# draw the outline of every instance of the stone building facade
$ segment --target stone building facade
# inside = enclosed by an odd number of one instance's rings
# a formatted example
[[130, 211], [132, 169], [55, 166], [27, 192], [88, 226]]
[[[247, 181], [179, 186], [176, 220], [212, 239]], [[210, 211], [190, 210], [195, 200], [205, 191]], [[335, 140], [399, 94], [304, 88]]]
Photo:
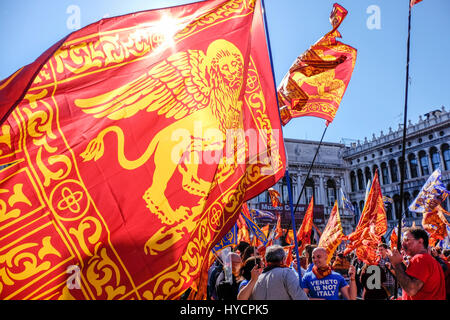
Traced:
[[[377, 169], [383, 194], [395, 201], [387, 206], [387, 214], [389, 227], [388, 234], [398, 222], [397, 218], [400, 208], [400, 161], [402, 153], [403, 129], [401, 125], [395, 131], [390, 128], [388, 133], [381, 132], [377, 138], [374, 133], [371, 140], [360, 141], [349, 144], [323, 142], [307, 182], [306, 177], [319, 143], [314, 141], [290, 139], [285, 139], [288, 157], [288, 167], [293, 186], [294, 206], [304, 183], [305, 187], [296, 216], [298, 226], [312, 195], [314, 195], [315, 211], [320, 212], [314, 222], [321, 230], [325, 226], [335, 200], [338, 200], [344, 233], [349, 234], [355, 227], [363, 207], [368, 180], [372, 181], [374, 173]], [[406, 173], [404, 185], [404, 209], [413, 201], [428, 178], [434, 170], [440, 167], [442, 172], [442, 181], [450, 191], [450, 113], [443, 108], [427, 113], [414, 124], [410, 120], [407, 127], [406, 152]], [[266, 192], [249, 201], [250, 207], [275, 211], [269, 204], [269, 196]], [[344, 190], [355, 208], [356, 215], [342, 208], [340, 188]], [[405, 225], [410, 226], [413, 222], [421, 226], [421, 216], [405, 210], [403, 214]], [[286, 181], [281, 180], [274, 188], [284, 197], [284, 203], [288, 204]], [[284, 223], [290, 225], [290, 216], [289, 205], [281, 209]], [[450, 196], [444, 204], [445, 209], [450, 209]]]
[[[432, 172], [440, 167], [442, 174], [442, 181], [450, 191], [450, 113], [443, 108], [430, 112], [420, 117], [418, 122], [413, 124], [410, 120], [407, 127], [405, 158], [405, 171], [403, 216], [407, 225], [412, 225], [413, 220], [417, 225], [421, 225], [421, 216], [407, 210], [408, 205], [413, 201]], [[400, 212], [400, 162], [402, 154], [402, 147], [403, 129], [400, 125], [395, 132], [391, 128], [387, 134], [381, 132], [377, 138], [374, 134], [371, 141], [366, 140], [346, 149], [343, 156], [348, 172], [346, 178], [350, 200], [360, 213], [364, 203], [365, 192], [368, 181], [373, 179], [374, 172], [378, 170], [379, 177], [383, 195], [390, 197], [395, 203], [387, 205], [387, 216], [390, 227], [397, 224], [397, 217]], [[444, 207], [449, 208], [449, 199], [444, 202]]]

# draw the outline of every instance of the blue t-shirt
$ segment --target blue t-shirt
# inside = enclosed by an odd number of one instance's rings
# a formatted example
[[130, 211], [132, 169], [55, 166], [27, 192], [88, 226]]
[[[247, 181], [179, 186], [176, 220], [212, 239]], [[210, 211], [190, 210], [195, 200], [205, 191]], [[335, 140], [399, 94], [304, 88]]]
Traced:
[[340, 300], [339, 295], [340, 289], [348, 285], [343, 276], [333, 270], [331, 274], [319, 280], [312, 271], [306, 273], [302, 279], [302, 288], [309, 289], [309, 294], [311, 298], [320, 298], [328, 300]]

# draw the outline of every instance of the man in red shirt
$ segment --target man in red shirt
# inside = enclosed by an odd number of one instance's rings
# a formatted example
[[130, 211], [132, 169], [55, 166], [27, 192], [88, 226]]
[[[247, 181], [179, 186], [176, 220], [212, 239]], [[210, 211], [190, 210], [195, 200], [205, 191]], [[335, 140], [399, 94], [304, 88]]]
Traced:
[[399, 284], [403, 291], [402, 300], [445, 300], [446, 296], [444, 275], [441, 267], [437, 261], [428, 253], [428, 234], [422, 228], [414, 227], [406, 230], [403, 237], [402, 244], [403, 249], [410, 258], [407, 269], [402, 262], [402, 256], [395, 247], [389, 254], [389, 258], [395, 269], [396, 276]]

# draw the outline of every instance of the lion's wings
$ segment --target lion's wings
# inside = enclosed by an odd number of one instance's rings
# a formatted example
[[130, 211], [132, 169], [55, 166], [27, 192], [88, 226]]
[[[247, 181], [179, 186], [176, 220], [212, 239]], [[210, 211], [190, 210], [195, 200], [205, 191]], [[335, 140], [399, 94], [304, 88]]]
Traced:
[[206, 78], [205, 55], [200, 51], [189, 50], [188, 52], [179, 52], [156, 65], [149, 71], [130, 83], [101, 95], [85, 99], [76, 99], [74, 104], [88, 114], [92, 114], [96, 118], [107, 117], [112, 120], [118, 120], [131, 117], [141, 110], [149, 112], [158, 111], [158, 115], [164, 115], [168, 118], [179, 119], [209, 105], [210, 89]]

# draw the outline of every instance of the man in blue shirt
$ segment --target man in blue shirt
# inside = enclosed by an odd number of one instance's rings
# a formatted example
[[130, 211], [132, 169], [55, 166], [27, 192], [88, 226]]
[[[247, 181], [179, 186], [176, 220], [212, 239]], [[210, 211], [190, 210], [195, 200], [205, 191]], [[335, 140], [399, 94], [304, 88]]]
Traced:
[[302, 287], [306, 294], [310, 296], [313, 299], [336, 300], [340, 299], [339, 292], [345, 300], [356, 300], [355, 270], [354, 266], [350, 266], [348, 273], [350, 280], [350, 285], [348, 285], [342, 275], [336, 272], [332, 271], [331, 267], [327, 264], [327, 251], [323, 248], [319, 247], [313, 250], [312, 259], [314, 266], [311, 271], [305, 274], [302, 279]]

